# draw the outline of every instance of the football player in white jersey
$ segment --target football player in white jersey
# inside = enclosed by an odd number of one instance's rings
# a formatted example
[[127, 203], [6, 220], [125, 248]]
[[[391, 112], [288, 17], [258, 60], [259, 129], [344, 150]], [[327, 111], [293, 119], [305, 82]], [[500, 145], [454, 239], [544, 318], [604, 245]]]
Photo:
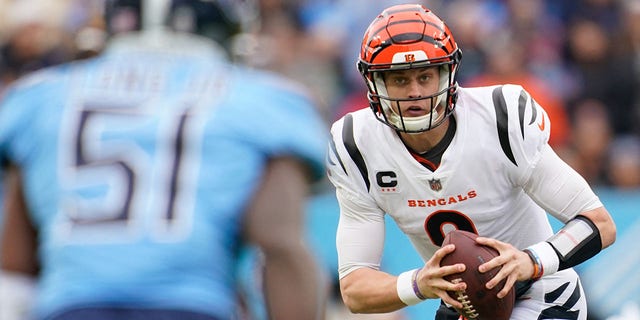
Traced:
[[[511, 319], [586, 319], [586, 301], [578, 276], [572, 267], [592, 257], [615, 241], [616, 229], [611, 217], [584, 179], [556, 155], [548, 143], [551, 124], [545, 111], [521, 86], [511, 85], [471, 88], [457, 86], [456, 77], [462, 55], [450, 31], [443, 21], [422, 5], [407, 5], [390, 6], [374, 19], [364, 35], [358, 65], [367, 85], [370, 108], [347, 114], [332, 125], [330, 150], [327, 160], [329, 178], [335, 186], [341, 212], [337, 235], [340, 285], [344, 303], [355, 313], [385, 313], [429, 299], [443, 299], [435, 319], [459, 319], [455, 309], [463, 306], [445, 292], [465, 289], [466, 283], [450, 283], [442, 277], [465, 270], [462, 264], [440, 267], [441, 258], [456, 249], [451, 245], [440, 247], [446, 233], [455, 228], [479, 234], [478, 242], [498, 249], [500, 256], [480, 266], [480, 273], [502, 265], [501, 271], [486, 285], [491, 288], [506, 278], [506, 284], [497, 297], [502, 297], [515, 285], [517, 298]], [[383, 250], [385, 214], [389, 214], [411, 241], [426, 264], [396, 275], [391, 275], [379, 269]], [[545, 211], [566, 225], [555, 235]]]

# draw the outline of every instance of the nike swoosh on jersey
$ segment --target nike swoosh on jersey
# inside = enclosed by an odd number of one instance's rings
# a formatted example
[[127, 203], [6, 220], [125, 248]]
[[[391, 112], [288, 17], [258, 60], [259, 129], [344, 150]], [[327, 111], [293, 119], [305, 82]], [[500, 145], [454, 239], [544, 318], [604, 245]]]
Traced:
[[542, 116], [542, 121], [539, 125], [538, 123], [538, 128], [542, 131], [544, 131], [545, 127], [545, 118], [543, 114]]

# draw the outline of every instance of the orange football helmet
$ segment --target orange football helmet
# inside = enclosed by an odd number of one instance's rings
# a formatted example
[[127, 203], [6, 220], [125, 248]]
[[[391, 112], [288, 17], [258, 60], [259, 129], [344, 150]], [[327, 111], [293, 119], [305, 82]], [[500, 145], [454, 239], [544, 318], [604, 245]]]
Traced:
[[[364, 34], [359, 59], [357, 64], [359, 72], [363, 75], [368, 88], [368, 98], [372, 109], [377, 119], [396, 130], [411, 133], [423, 132], [438, 127], [453, 111], [457, 97], [457, 83], [456, 76], [462, 55], [449, 29], [443, 21], [424, 6], [416, 4], [405, 4], [389, 7], [374, 19]], [[400, 99], [388, 97], [383, 77], [385, 71], [428, 67], [439, 66], [440, 80], [438, 92], [430, 96]], [[393, 110], [392, 102], [431, 99], [431, 113], [417, 117], [403, 117], [401, 113]], [[444, 107], [444, 116], [438, 114], [436, 107], [442, 103]]]

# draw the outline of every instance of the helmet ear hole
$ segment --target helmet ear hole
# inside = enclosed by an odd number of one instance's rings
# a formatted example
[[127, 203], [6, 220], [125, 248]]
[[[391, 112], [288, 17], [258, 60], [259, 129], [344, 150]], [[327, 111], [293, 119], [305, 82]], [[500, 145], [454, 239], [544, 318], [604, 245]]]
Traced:
[[360, 62], [362, 61], [358, 61], [356, 64], [357, 69], [359, 73], [364, 75], [365, 74], [367, 73], [366, 69], [366, 65], [362, 63]]

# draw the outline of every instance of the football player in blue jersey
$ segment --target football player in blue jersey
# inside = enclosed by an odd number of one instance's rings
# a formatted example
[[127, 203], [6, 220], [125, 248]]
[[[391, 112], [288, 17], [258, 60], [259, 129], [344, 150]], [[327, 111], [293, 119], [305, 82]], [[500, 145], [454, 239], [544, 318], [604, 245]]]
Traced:
[[323, 162], [326, 126], [304, 89], [278, 76], [229, 63], [223, 47], [240, 28], [238, 23], [252, 14], [237, 10], [250, 9], [249, 1], [133, 1], [107, 0], [105, 14], [108, 30], [113, 35], [104, 53], [97, 57], [43, 70], [17, 81], [0, 104], [0, 160], [10, 162], [6, 212], [2, 242], [0, 292], [25, 293], [0, 295], [3, 320], [20, 313], [29, 302], [29, 279], [34, 279], [36, 292], [29, 318], [50, 320], [105, 319], [239, 319], [236, 284], [238, 256], [247, 244], [260, 249], [263, 276], [260, 280], [270, 319], [316, 319], [322, 317], [325, 288], [319, 268], [305, 242], [303, 208], [310, 182], [325, 175]]

